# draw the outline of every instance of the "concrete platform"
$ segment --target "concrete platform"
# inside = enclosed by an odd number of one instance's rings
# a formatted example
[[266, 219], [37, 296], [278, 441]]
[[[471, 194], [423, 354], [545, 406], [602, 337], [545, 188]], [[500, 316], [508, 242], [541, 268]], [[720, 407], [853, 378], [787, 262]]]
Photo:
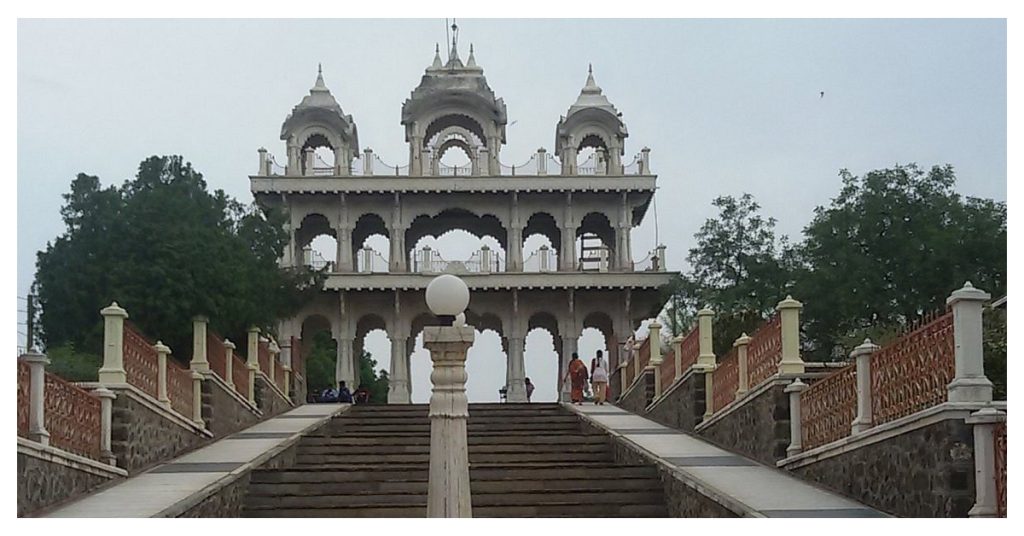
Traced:
[[128, 479], [118, 484], [54, 510], [42, 517], [158, 517], [175, 505], [223, 479], [248, 470], [273, 450], [295, 440], [306, 430], [317, 426], [336, 414], [349, 408], [347, 404], [312, 404], [300, 406], [279, 416], [260, 423]]
[[585, 404], [581, 406], [565, 405], [591, 422], [646, 452], [701, 486], [709, 488], [743, 506], [751, 517], [890, 517], [882, 512], [810, 484], [787, 473], [725, 450], [694, 436], [662, 425], [614, 406]]

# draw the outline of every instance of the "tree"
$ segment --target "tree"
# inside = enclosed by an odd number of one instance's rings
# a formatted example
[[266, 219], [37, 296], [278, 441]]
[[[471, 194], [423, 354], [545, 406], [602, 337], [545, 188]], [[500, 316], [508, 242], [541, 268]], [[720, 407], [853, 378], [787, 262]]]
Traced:
[[711, 203], [720, 210], [718, 217], [707, 219], [695, 236], [698, 244], [689, 251], [687, 259], [690, 265], [690, 272], [672, 285], [667, 321], [675, 335], [682, 334], [692, 322], [698, 309], [707, 305], [716, 312], [714, 335], [716, 355], [724, 355], [741, 332], [749, 332], [774, 310], [774, 306], [791, 290], [793, 252], [785, 237], [777, 238], [775, 234], [776, 219], [763, 217], [759, 214], [760, 206], [750, 194], [744, 194], [739, 199], [729, 196], [718, 197]]
[[805, 241], [800, 249], [799, 291], [804, 297], [804, 323], [809, 354], [816, 359], [841, 358], [866, 336], [893, 338], [900, 328], [946, 306], [945, 297], [968, 281], [998, 296], [1006, 293], [1006, 205], [989, 200], [962, 197], [953, 190], [956, 179], [952, 166], [934, 166], [927, 172], [912, 164], [872, 171], [859, 178], [846, 170], [839, 172], [844, 185], [828, 207], [818, 207], [810, 224], [804, 229]]
[[[313, 343], [305, 359], [307, 385], [310, 391], [320, 391], [329, 387], [335, 386], [335, 367], [337, 356], [337, 343], [331, 337], [330, 332], [321, 330], [313, 336]], [[371, 395], [371, 403], [386, 403], [388, 391], [388, 372], [383, 370], [377, 372], [377, 363], [369, 352], [363, 351], [360, 357], [360, 384], [368, 389]], [[353, 390], [360, 385], [349, 386]]]
[[179, 156], [152, 157], [141, 162], [136, 177], [120, 186], [101, 187], [98, 177], [81, 174], [74, 180], [60, 212], [67, 230], [37, 255], [37, 271], [33, 287], [41, 305], [42, 339], [46, 345], [54, 347], [70, 343], [86, 354], [101, 354], [103, 329], [99, 310], [114, 301], [129, 311], [130, 319], [147, 334], [170, 345], [176, 357], [187, 359], [191, 342], [191, 318], [196, 315], [208, 315], [213, 329], [235, 340], [245, 340], [245, 329], [252, 324], [272, 333], [277, 319], [291, 314], [322, 285], [323, 274], [302, 270], [280, 270], [276, 263], [289, 239], [283, 227], [285, 214], [243, 205], [220, 191], [208, 192], [202, 175]]

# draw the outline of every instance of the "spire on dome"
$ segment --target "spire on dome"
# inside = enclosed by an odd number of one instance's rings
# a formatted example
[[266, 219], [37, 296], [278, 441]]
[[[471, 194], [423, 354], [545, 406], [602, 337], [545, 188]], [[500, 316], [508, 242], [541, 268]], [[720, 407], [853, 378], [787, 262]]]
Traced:
[[323, 78], [322, 71], [322, 64], [318, 62], [318, 74], [314, 86], [310, 91], [329, 91], [326, 86]]
[[466, 66], [468, 68], [476, 67], [476, 63], [474, 53], [474, 48], [471, 42], [470, 48], [470, 52], [469, 57], [467, 61]]
[[593, 75], [592, 64], [588, 64], [588, 76], [584, 87], [581, 93], [586, 94], [601, 94], [601, 89], [596, 83]]
[[431, 68], [434, 69], [439, 69], [443, 67], [439, 53], [439, 44], [435, 42], [435, 54]]
[[593, 74], [592, 65], [588, 65], [588, 76], [585, 84], [579, 96], [574, 104], [570, 107], [569, 114], [584, 108], [603, 108], [615, 114], [618, 114], [614, 107], [602, 93], [602, 89], [596, 83]]

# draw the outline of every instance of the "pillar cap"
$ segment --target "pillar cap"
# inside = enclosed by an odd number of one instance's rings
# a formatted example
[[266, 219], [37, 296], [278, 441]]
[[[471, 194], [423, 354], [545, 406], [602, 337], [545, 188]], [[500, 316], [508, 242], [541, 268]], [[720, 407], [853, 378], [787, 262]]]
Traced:
[[260, 331], [259, 327], [251, 326], [247, 329], [247, 333], [259, 333]]
[[45, 365], [49, 364], [50, 362], [48, 358], [45, 354], [41, 353], [36, 349], [32, 348], [25, 353], [19, 356], [19, 360], [29, 363], [41, 363]]
[[705, 307], [701, 309], [697, 312], [697, 317], [704, 316], [712, 316], [716, 313], [710, 308], [710, 305], [705, 305]]
[[259, 147], [258, 150], [259, 153], [266, 153], [267, 151], [268, 150], [264, 147]]
[[118, 316], [124, 318], [128, 318], [128, 313], [122, 308], [118, 305], [116, 301], [113, 301], [110, 306], [105, 308], [100, 311], [101, 315], [106, 316]]
[[988, 424], [1006, 422], [1007, 413], [996, 408], [992, 407], [986, 407], [972, 413], [965, 420], [965, 424]]
[[195, 322], [209, 323], [209, 318], [205, 315], [196, 315], [191, 319]]
[[992, 297], [989, 293], [974, 287], [970, 281], [966, 281], [963, 287], [953, 292], [946, 300], [947, 305], [953, 305], [961, 301], [987, 301]]
[[105, 387], [100, 387], [92, 391], [93, 394], [99, 398], [104, 399], [110, 399], [112, 400], [116, 398], [116, 394], [111, 391]]
[[651, 322], [648, 326], [649, 330], [652, 329], [659, 330], [663, 327], [662, 326], [655, 318], [655, 320]]
[[745, 332], [735, 340], [733, 346], [742, 346], [749, 345], [752, 339]]
[[808, 386], [799, 379], [801, 378], [796, 378], [793, 382], [786, 386], [784, 390], [785, 393], [798, 392], [805, 390]]
[[855, 358], [862, 355], [870, 354], [878, 350], [880, 347], [872, 342], [869, 338], [865, 338], [863, 343], [852, 350], [849, 355], [850, 358]]
[[158, 353], [171, 354], [171, 349], [158, 340], [156, 344], [153, 347]]
[[228, 339], [226, 337], [223, 342], [223, 344], [225, 347], [233, 350], [237, 348], [235, 344]]
[[280, 348], [276, 341], [272, 340], [271, 340], [269, 345], [268, 345], [270, 353], [278, 354], [281, 352]]
[[777, 310], [794, 309], [802, 309], [803, 305], [802, 303], [794, 299], [793, 299], [791, 295], [787, 295], [785, 299], [779, 302], [776, 307]]

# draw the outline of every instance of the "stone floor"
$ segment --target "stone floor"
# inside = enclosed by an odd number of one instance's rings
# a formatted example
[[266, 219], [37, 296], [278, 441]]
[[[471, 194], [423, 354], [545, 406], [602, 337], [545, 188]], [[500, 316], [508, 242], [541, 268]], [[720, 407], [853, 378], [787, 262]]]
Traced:
[[52, 511], [44, 517], [153, 517], [215, 482], [236, 472], [248, 470], [248, 465], [259, 457], [304, 431], [321, 423], [348, 406], [336, 404], [312, 404], [302, 406], [251, 427], [162, 465], [156, 467], [116, 485]]
[[888, 517], [884, 513], [815, 486], [784, 472], [722, 449], [696, 437], [609, 405], [597, 406], [588, 404], [581, 406], [567, 406], [605, 430], [621, 435], [626, 441], [671, 465], [691, 479], [746, 506], [753, 516], [776, 517]]

